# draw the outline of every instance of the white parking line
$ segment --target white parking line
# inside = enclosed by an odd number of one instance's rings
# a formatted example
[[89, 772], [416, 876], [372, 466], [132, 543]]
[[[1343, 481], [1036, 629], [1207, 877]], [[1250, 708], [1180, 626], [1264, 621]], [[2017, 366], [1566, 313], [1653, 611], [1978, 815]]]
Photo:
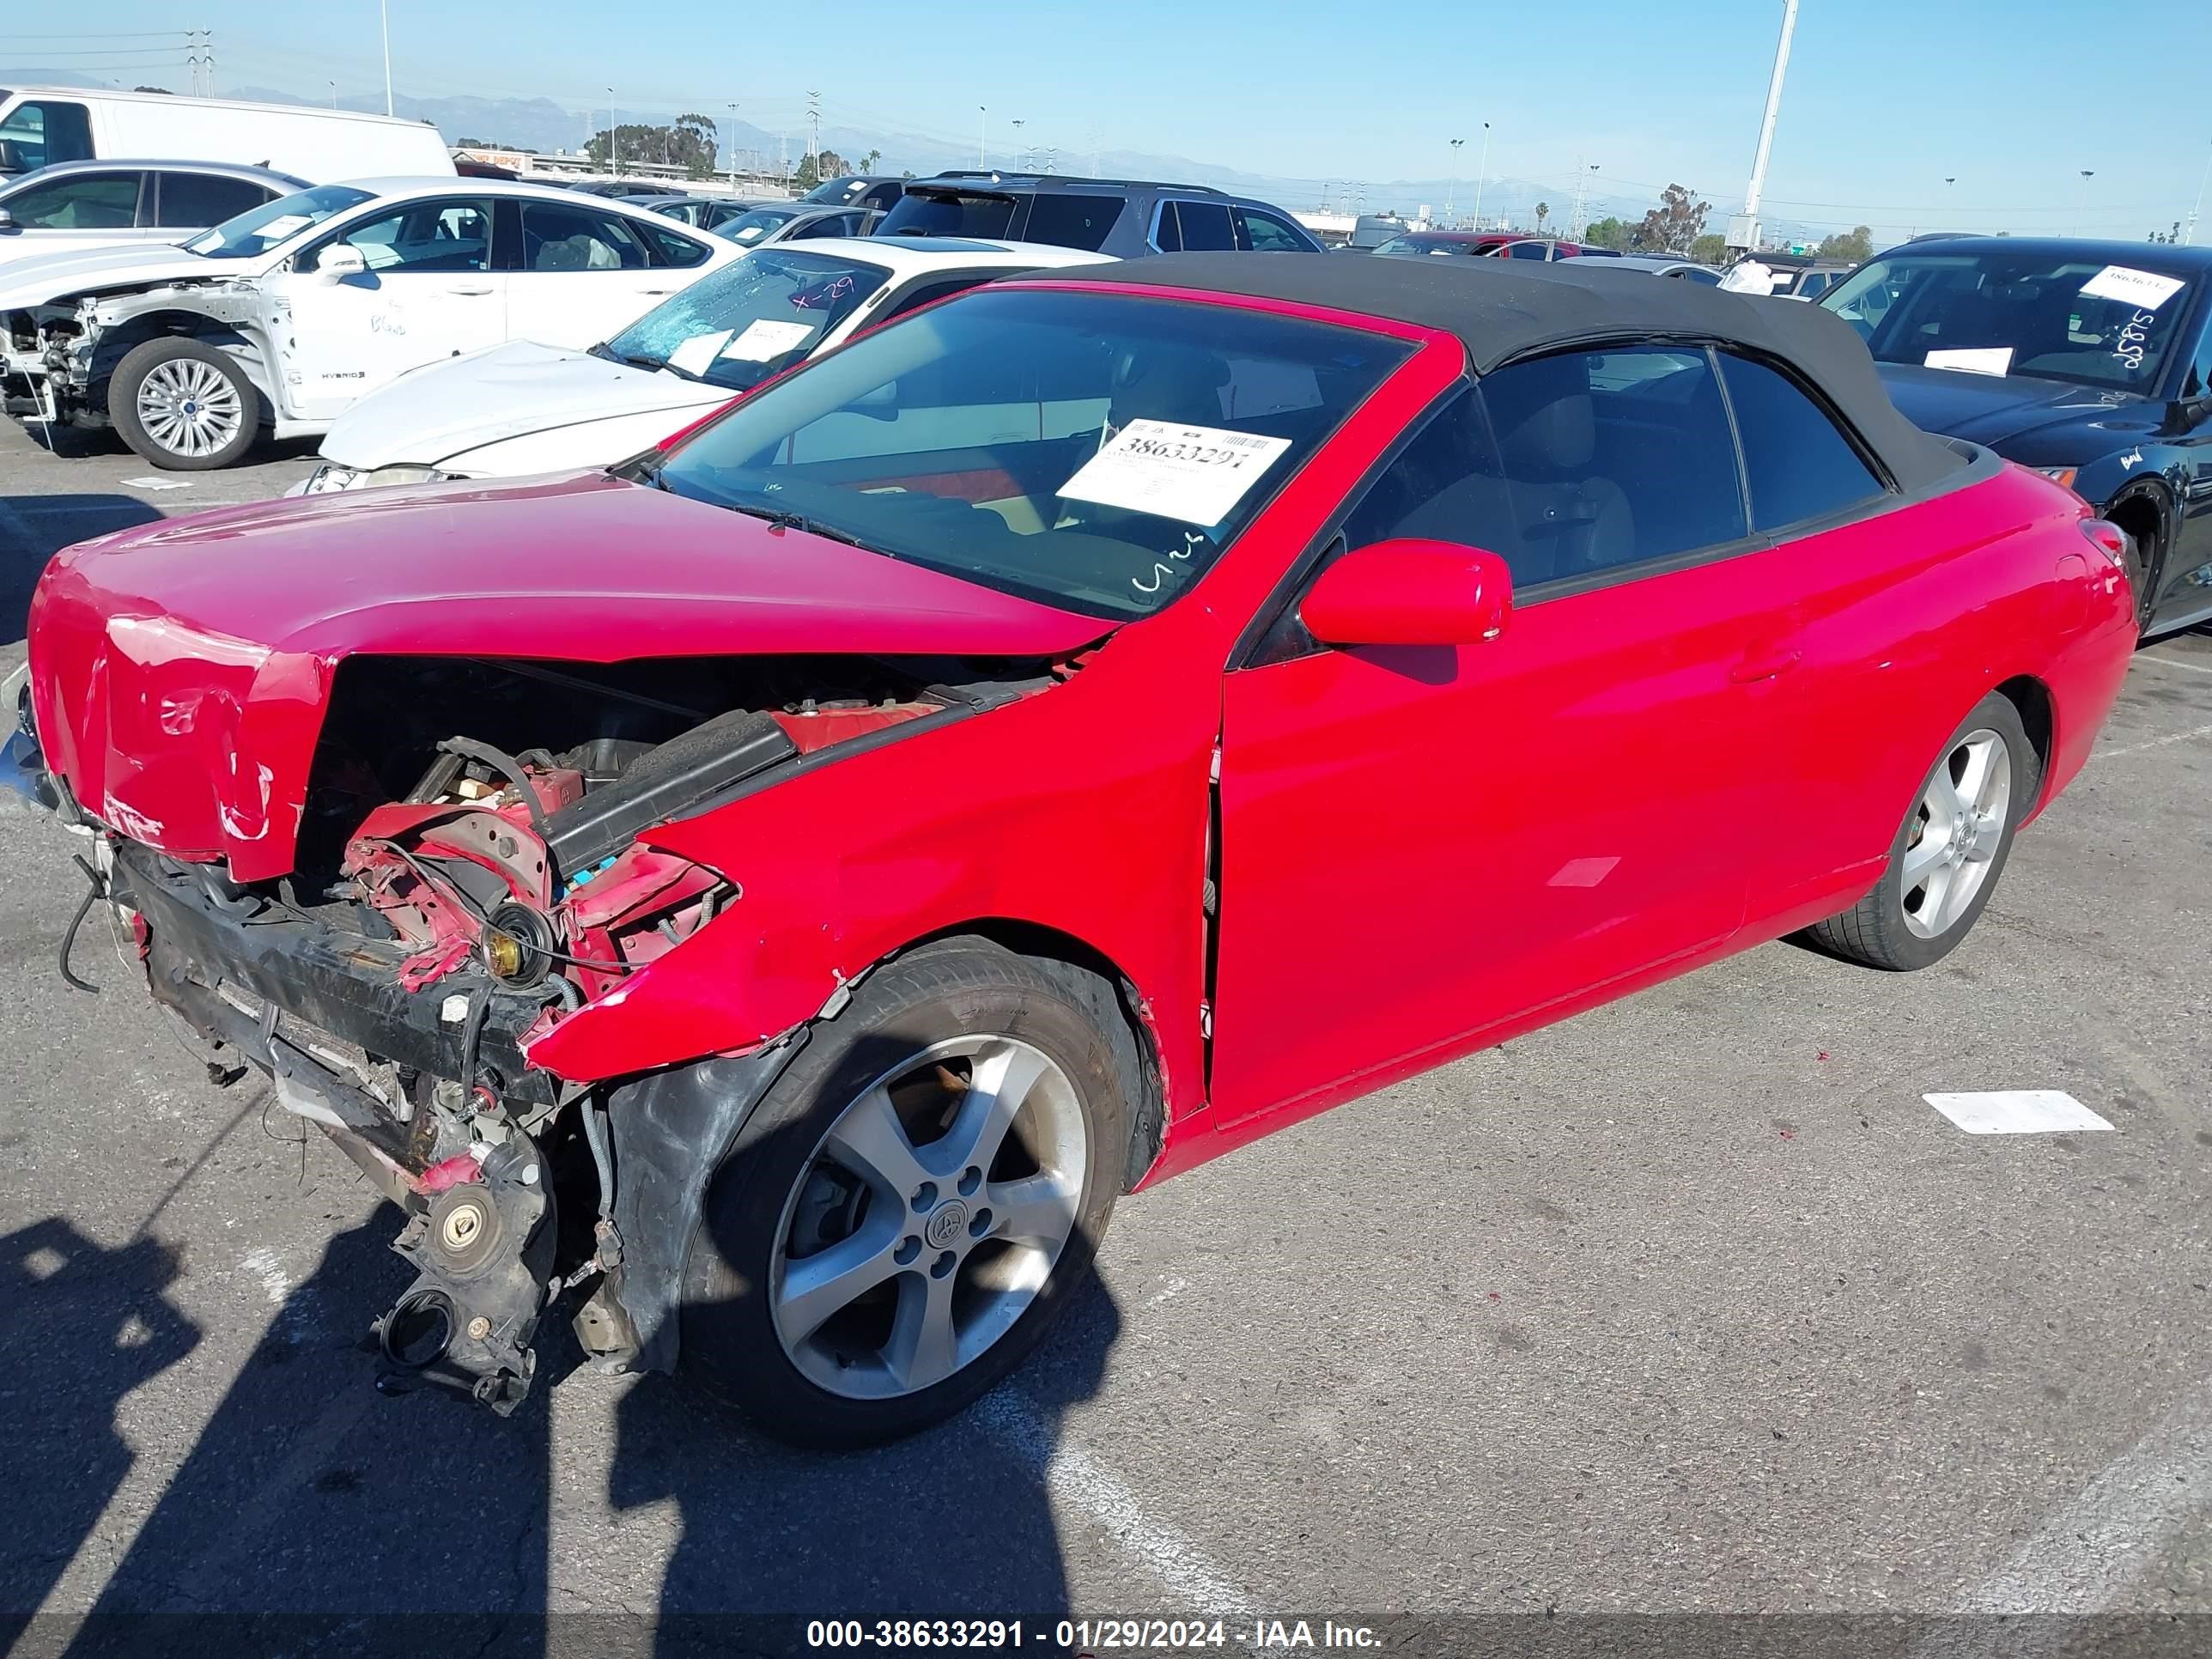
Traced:
[[1122, 1549], [1141, 1564], [1176, 1604], [1226, 1618], [1250, 1616], [1255, 1604], [1183, 1534], [1149, 1516], [1137, 1494], [1090, 1454], [1056, 1438], [1013, 1387], [1002, 1386], [977, 1403], [974, 1416], [988, 1434], [1031, 1470], [1057, 1501], [1079, 1511], [1111, 1534]]
[[2196, 1384], [2152, 1430], [2097, 1475], [2071, 1502], [2057, 1510], [2002, 1569], [1982, 1580], [1968, 1593], [1960, 1611], [1982, 1613], [2094, 1613], [2112, 1608], [2179, 1532], [2212, 1502], [2212, 1381]]
[[2095, 752], [2092, 757], [2092, 761], [2106, 761], [2135, 755], [2179, 743], [2187, 742], [2212, 734], [2212, 723], [2136, 744]]
[[2212, 674], [2212, 663], [2202, 663], [2145, 652], [2138, 654], [2136, 660], [2201, 673]]

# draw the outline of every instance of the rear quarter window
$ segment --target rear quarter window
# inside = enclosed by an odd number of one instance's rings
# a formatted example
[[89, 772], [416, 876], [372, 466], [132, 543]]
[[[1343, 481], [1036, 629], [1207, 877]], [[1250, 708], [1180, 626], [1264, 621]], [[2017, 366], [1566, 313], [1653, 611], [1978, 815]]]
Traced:
[[[1021, 239], [1091, 252], [1099, 251], [1118, 222], [1127, 204], [1121, 198], [1042, 191], [1033, 198]], [[1225, 210], [1223, 214], [1223, 246], [1228, 246]], [[1185, 225], [1186, 247], [1201, 245], [1188, 240], [1188, 225]]]

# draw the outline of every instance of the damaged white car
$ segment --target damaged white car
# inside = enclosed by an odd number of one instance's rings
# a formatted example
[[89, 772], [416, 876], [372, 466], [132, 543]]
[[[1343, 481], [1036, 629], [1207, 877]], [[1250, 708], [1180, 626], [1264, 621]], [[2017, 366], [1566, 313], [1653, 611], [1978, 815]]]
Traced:
[[623, 204], [525, 183], [449, 178], [360, 180], [304, 190], [229, 220], [179, 246], [24, 258], [0, 271], [0, 397], [8, 412], [38, 424], [114, 428], [137, 453], [162, 468], [206, 471], [237, 463], [259, 439], [319, 435], [361, 396], [416, 368], [519, 337], [580, 348], [607, 337], [701, 276], [744, 256], [732, 245]]

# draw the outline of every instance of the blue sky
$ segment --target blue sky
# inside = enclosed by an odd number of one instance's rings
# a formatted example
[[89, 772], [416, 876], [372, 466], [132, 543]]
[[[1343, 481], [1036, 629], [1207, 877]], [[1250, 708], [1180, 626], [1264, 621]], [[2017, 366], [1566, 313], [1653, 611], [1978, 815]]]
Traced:
[[[1389, 9], [1304, 0], [1202, 7], [1181, 0], [960, 9], [859, 1], [803, 8], [665, 0], [646, 6], [551, 0], [493, 9], [391, 0], [394, 82], [418, 95], [544, 95], [576, 108], [603, 104], [609, 81], [631, 107], [721, 111], [733, 97], [757, 125], [800, 131], [806, 88], [821, 89], [825, 122], [971, 139], [983, 104], [1000, 147], [1020, 115], [1025, 140], [1085, 153], [1096, 143], [1314, 180], [1439, 179], [1451, 168], [1447, 139], [1468, 138], [1458, 169], [1472, 175], [1486, 118], [1492, 124], [1489, 174], [1534, 180], [1565, 199], [1580, 167], [1595, 162], [1611, 195], [1638, 198], [1680, 179], [1725, 210], [1741, 200], [1782, 9], [1781, 0], [1705, 0], [1693, 7], [1595, 0], [1506, 3], [1405, 0]], [[2049, 0], [1952, 0], [1905, 8], [1803, 0], [1768, 185], [1769, 218], [1881, 229], [2014, 228], [2137, 236], [2187, 214], [2212, 144], [2203, 66], [2212, 60], [2212, 6], [2131, 9]], [[213, 27], [220, 83], [364, 92], [381, 85], [375, 0], [106, 0], [87, 33], [63, 39], [60, 12], [14, 8], [11, 21], [55, 37], [39, 40], [0, 27], [0, 63], [67, 64], [130, 82], [172, 52], [164, 85], [182, 82], [173, 46], [113, 38], [131, 32]]]

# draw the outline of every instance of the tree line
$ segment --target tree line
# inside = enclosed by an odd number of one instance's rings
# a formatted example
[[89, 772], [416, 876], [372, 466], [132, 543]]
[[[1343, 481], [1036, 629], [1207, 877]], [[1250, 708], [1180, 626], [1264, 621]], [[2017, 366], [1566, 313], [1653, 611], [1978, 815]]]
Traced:
[[[1693, 198], [1692, 192], [1680, 184], [1670, 184], [1662, 193], [1659, 205], [1646, 211], [1641, 221], [1634, 222], [1611, 216], [1588, 225], [1581, 240], [1619, 252], [1680, 258], [1710, 264], [1723, 264], [1729, 253], [1723, 234], [1705, 229], [1711, 204]], [[1871, 228], [1859, 225], [1848, 232], [1829, 234], [1813, 250], [1820, 258], [1856, 264], [1871, 257], [1873, 250]]]

